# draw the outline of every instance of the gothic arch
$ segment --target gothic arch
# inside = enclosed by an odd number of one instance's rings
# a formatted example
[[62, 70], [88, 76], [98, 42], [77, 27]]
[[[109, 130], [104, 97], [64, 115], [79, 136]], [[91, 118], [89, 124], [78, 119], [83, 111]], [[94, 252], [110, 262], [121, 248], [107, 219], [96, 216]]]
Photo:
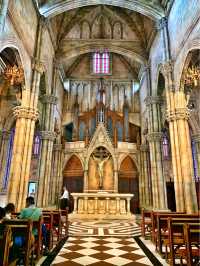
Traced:
[[126, 159], [124, 158], [130, 157], [133, 162], [134, 163], [136, 167], [138, 172], [139, 172], [139, 167], [136, 156], [133, 155], [129, 153], [125, 153], [127, 154], [123, 154], [120, 158], [119, 156], [118, 167], [118, 169], [120, 169], [122, 162]]
[[10, 37], [8, 38], [7, 38], [0, 40], [0, 53], [5, 49], [7, 48], [16, 49], [19, 54], [22, 65], [22, 67], [24, 71], [25, 84], [25, 88], [29, 88], [31, 84], [30, 85], [31, 79], [31, 71], [32, 73], [31, 65], [31, 61], [29, 56], [24, 48], [16, 38]]
[[48, 17], [53, 17], [63, 12], [78, 8], [85, 6], [96, 5], [109, 5], [116, 6], [124, 8], [138, 12], [144, 15], [149, 17], [154, 20], [157, 20], [165, 16], [164, 11], [164, 10], [156, 4], [153, 6], [150, 4], [145, 3], [144, 1], [132, 0], [133, 1], [125, 0], [112, 0], [114, 1], [106, 0], [86, 0], [84, 1], [80, 0], [70, 1], [66, 0], [56, 4], [54, 3], [50, 4], [46, 4], [40, 7], [40, 12], [43, 16]]
[[75, 156], [80, 160], [83, 170], [84, 168], [84, 163], [82, 159], [78, 153], [74, 153], [70, 154], [70, 156], [64, 159], [62, 169], [64, 172], [64, 169], [67, 164], [72, 157]]

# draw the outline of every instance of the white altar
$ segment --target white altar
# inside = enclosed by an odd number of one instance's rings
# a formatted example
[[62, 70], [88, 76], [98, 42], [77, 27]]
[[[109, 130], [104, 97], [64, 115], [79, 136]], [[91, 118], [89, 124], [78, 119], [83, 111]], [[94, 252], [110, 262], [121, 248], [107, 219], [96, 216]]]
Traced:
[[95, 193], [72, 193], [72, 195], [74, 199], [74, 210], [72, 214], [71, 213], [71, 217], [76, 218], [89, 218], [110, 219], [130, 219], [131, 215], [132, 215], [130, 211], [130, 201], [133, 196], [133, 194], [126, 194], [112, 193], [101, 191], [99, 191]]

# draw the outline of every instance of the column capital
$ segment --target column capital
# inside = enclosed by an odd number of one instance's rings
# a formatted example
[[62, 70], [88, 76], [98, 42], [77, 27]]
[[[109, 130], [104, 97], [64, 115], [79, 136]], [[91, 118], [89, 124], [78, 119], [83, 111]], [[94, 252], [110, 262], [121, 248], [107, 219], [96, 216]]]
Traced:
[[161, 104], [163, 102], [163, 98], [160, 96], [147, 96], [145, 99], [145, 101], [147, 106], [154, 104]]
[[173, 72], [174, 66], [174, 62], [173, 60], [170, 60], [166, 61], [164, 63], [160, 64], [160, 69], [163, 75], [166, 76], [171, 73]]
[[148, 151], [148, 145], [146, 144], [141, 144], [140, 146], [140, 150], [141, 152], [145, 152]]
[[46, 70], [45, 67], [44, 63], [42, 62], [37, 58], [32, 58], [32, 69], [35, 70], [41, 74], [43, 74], [45, 71]]
[[38, 110], [28, 107], [22, 106], [17, 106], [13, 108], [14, 117], [17, 119], [22, 118], [24, 118], [36, 121], [38, 119], [39, 115]]
[[163, 135], [162, 132], [151, 132], [153, 133], [149, 133], [147, 136], [147, 140], [150, 142], [158, 142], [159, 141], [160, 142], [162, 138]]
[[42, 141], [43, 140], [47, 140], [54, 141], [54, 140], [56, 136], [55, 132], [49, 131], [40, 131]]
[[54, 106], [57, 102], [57, 98], [58, 99], [55, 95], [51, 95], [45, 94], [46, 95], [42, 95], [40, 98], [42, 103], [54, 104]]
[[200, 133], [196, 133], [198, 134], [193, 134], [192, 136], [192, 140], [196, 143], [200, 143]]
[[169, 109], [166, 113], [166, 117], [167, 121], [183, 120], [188, 120], [190, 115], [190, 111], [186, 106], [186, 108], [184, 107], [182, 108], [176, 108], [175, 111], [169, 111]]
[[62, 149], [62, 144], [54, 144], [53, 147], [53, 151], [61, 151]]
[[166, 17], [162, 17], [156, 24], [157, 31], [158, 30], [162, 30], [166, 27], [167, 27], [168, 22], [168, 18]]

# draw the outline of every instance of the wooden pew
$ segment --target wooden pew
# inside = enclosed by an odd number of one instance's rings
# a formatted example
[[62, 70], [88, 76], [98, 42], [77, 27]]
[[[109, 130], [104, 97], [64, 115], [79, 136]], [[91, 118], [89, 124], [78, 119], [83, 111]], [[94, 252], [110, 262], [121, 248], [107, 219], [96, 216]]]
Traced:
[[42, 231], [43, 217], [41, 216], [38, 221], [33, 221], [33, 229], [35, 228], [37, 231], [37, 237], [35, 238], [34, 247], [34, 252], [36, 256], [36, 260], [37, 262], [42, 255], [43, 248], [42, 239]]
[[199, 223], [195, 224], [195, 223], [193, 224], [184, 224], [184, 236], [186, 248], [186, 258], [187, 266], [191, 266], [195, 264], [192, 263], [195, 261], [195, 263], [200, 265], [200, 225]]
[[42, 213], [43, 219], [43, 223], [45, 224], [49, 238], [48, 248], [51, 249], [52, 249], [53, 245], [53, 231], [52, 233], [53, 229], [53, 215], [51, 211], [43, 211]]
[[12, 232], [13, 244], [13, 248], [15, 245], [16, 236], [17, 237], [24, 237], [25, 242], [23, 246], [18, 248], [18, 249], [20, 252], [20, 258], [23, 259], [25, 265], [29, 265], [30, 259], [32, 254], [34, 250], [33, 242], [32, 229], [32, 222], [31, 220], [13, 219], [11, 220], [4, 220], [3, 223], [4, 224], [10, 228]]
[[151, 226], [152, 224], [151, 219], [151, 215], [152, 211], [148, 210], [145, 210], [143, 207], [141, 214], [142, 215], [141, 220], [141, 234], [144, 238], [146, 237], [146, 233], [149, 232], [151, 232]]
[[9, 256], [11, 248], [13, 244], [12, 237], [12, 233], [11, 229], [8, 225], [0, 224], [0, 266], [12, 266], [16, 265], [17, 260], [15, 259], [9, 259]]
[[155, 239], [156, 249], [160, 254], [163, 254], [162, 248], [163, 246], [164, 240], [168, 239], [169, 231], [168, 219], [172, 219], [174, 221], [184, 221], [184, 220], [189, 222], [189, 221], [194, 219], [194, 221], [199, 219], [199, 215], [197, 214], [192, 214], [174, 213], [169, 214], [171, 215], [159, 214], [157, 216], [156, 229], [157, 229], [154, 235]]
[[168, 239], [165, 240], [166, 249], [166, 251], [168, 246], [169, 248], [169, 256], [166, 252], [167, 258], [169, 257], [169, 263], [172, 266], [176, 265], [176, 259], [180, 259], [181, 266], [184, 258], [187, 260], [187, 265], [189, 265], [188, 262], [191, 261], [192, 253], [188, 254], [189, 249], [191, 253], [191, 246], [193, 242], [198, 243], [200, 240], [196, 238], [200, 235], [200, 234], [198, 235], [196, 233], [192, 235], [192, 238], [188, 236], [184, 230], [185, 226], [190, 226], [194, 228], [199, 227], [199, 219], [197, 218], [170, 218], [172, 217], [168, 218]]
[[[60, 210], [61, 216], [61, 233], [62, 237], [67, 237], [68, 235], [69, 224], [68, 217], [68, 210]], [[64, 234], [63, 236], [63, 232], [64, 230]]]

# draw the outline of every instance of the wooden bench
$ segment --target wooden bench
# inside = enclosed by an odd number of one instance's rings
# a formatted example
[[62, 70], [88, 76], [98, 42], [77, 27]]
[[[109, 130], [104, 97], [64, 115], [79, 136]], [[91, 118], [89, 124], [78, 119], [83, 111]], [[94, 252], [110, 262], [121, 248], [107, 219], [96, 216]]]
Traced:
[[37, 231], [37, 237], [35, 237], [34, 248], [34, 252], [36, 256], [36, 261], [38, 261], [42, 255], [43, 248], [42, 237], [42, 231], [43, 217], [41, 216], [38, 221], [33, 221], [33, 229], [36, 229]]
[[144, 238], [146, 237], [146, 233], [150, 233], [151, 231], [151, 223], [152, 225], [151, 219], [151, 215], [152, 211], [148, 210], [142, 209], [141, 216], [141, 234]]
[[[60, 210], [61, 216], [61, 233], [62, 237], [67, 237], [68, 235], [69, 226], [68, 215], [68, 210]], [[63, 233], [64, 231], [64, 235]]]
[[[17, 237], [22, 237], [24, 238], [24, 242], [21, 247], [17, 248], [19, 252], [20, 258], [18, 259], [23, 259], [24, 265], [29, 265], [30, 259], [31, 257], [32, 259], [32, 254], [34, 250], [33, 239], [32, 233], [32, 229], [33, 225], [31, 220], [13, 219], [11, 220], [7, 220], [3, 221], [3, 225], [4, 224], [10, 228], [12, 232], [13, 245], [12, 248], [13, 248], [18, 245], [16, 245], [16, 241]], [[14, 248], [12, 252], [11, 250], [11, 253], [14, 252]], [[11, 256], [14, 254], [10, 254]]]
[[46, 227], [49, 240], [48, 238], [48, 248], [51, 249], [52, 249], [53, 245], [53, 215], [51, 211], [43, 211], [42, 214], [43, 218], [43, 222]]
[[[168, 260], [168, 256], [169, 258], [169, 264], [173, 266], [176, 265], [176, 259], [180, 259], [180, 264], [183, 265], [183, 259], [187, 260], [187, 265], [195, 265], [191, 263], [193, 257], [197, 257], [199, 254], [200, 231], [200, 227], [198, 219], [190, 218], [185, 219], [169, 218], [168, 221], [168, 238], [165, 242], [166, 247], [169, 247], [169, 256], [166, 254]], [[199, 249], [193, 249], [194, 244]]]
[[168, 238], [169, 232], [168, 218], [169, 219], [171, 219], [175, 221], [179, 221], [179, 219], [182, 221], [188, 221], [188, 222], [193, 219], [197, 221], [199, 216], [197, 215], [199, 214], [190, 214], [176, 213], [172, 213], [168, 215], [163, 214], [159, 214], [157, 215], [156, 224], [156, 229], [154, 233], [154, 242], [156, 246], [156, 250], [161, 254], [163, 254], [164, 253], [162, 247], [163, 249], [163, 244], [164, 240]]
[[16, 265], [17, 259], [10, 259], [9, 256], [11, 248], [13, 244], [12, 237], [12, 233], [11, 229], [8, 225], [0, 224], [0, 266], [12, 266]]

